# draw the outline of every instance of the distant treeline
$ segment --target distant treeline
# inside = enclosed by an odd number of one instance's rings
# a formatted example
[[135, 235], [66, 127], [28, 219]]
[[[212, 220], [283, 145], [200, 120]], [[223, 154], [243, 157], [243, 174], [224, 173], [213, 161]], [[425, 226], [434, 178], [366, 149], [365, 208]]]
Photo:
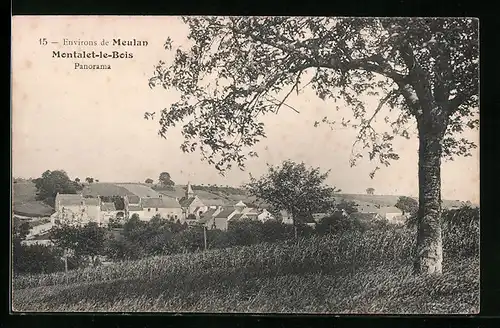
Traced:
[[214, 185], [192, 185], [192, 189], [214, 193], [218, 193], [238, 195], [246, 195], [246, 193], [243, 189], [235, 187], [226, 186]]

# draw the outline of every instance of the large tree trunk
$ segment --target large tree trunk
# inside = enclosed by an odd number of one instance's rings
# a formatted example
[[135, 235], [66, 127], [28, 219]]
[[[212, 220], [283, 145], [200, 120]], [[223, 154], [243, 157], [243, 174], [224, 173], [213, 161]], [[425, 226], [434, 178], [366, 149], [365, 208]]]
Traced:
[[442, 133], [430, 130], [423, 125], [419, 127], [419, 198], [418, 227], [416, 251], [416, 256], [414, 264], [414, 272], [417, 274], [438, 274], [442, 273], [443, 252], [442, 245], [441, 218], [441, 174], [440, 169], [441, 165], [442, 145]]

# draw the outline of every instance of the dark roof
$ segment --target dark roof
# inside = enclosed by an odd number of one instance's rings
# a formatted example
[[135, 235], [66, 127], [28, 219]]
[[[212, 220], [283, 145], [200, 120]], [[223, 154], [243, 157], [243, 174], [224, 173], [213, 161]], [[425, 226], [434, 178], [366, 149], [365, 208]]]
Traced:
[[56, 197], [56, 202], [60, 202], [60, 205], [65, 206], [77, 205], [81, 205], [84, 200], [83, 196], [80, 194], [58, 194]]
[[242, 218], [243, 214], [236, 214], [230, 219], [233, 220], [238, 220]]
[[142, 201], [142, 207], [145, 208], [179, 208], [181, 207], [179, 203], [174, 199], [169, 197], [163, 197], [159, 198], [143, 198]]
[[226, 205], [227, 201], [224, 201], [224, 199], [219, 199], [200, 197], [199, 195], [199, 199], [203, 202], [204, 205], [211, 206], [222, 206]]
[[193, 203], [196, 198], [194, 197], [189, 197], [191, 198], [182, 197], [179, 202], [182, 208], [183, 207], [188, 207]]
[[127, 196], [129, 204], [138, 204], [140, 201], [140, 197], [135, 195], [130, 195], [128, 196]]
[[197, 222], [201, 224], [203, 224], [213, 219], [213, 216], [202, 216]]
[[111, 202], [112, 203], [107, 203], [103, 202], [101, 205], [101, 210], [106, 211], [116, 211], [116, 209], [115, 204]]
[[127, 190], [133, 194], [144, 199], [145, 197], [157, 198], [160, 194], [154, 190], [148, 185], [140, 183], [121, 183], [119, 184], [115, 184], [119, 187], [125, 188]]
[[371, 221], [376, 219], [380, 216], [376, 213], [368, 213], [357, 212], [350, 214], [350, 218], [356, 219], [364, 221]]
[[257, 219], [258, 215], [258, 213], [246, 213], [242, 215], [245, 217], [243, 218], [253, 219]]
[[133, 194], [125, 188], [119, 186], [113, 183], [104, 183], [100, 182], [98, 183], [94, 183], [86, 185], [82, 191], [83, 195], [104, 196], [110, 197], [113, 196], [124, 196]]
[[96, 206], [100, 204], [100, 200], [97, 198], [84, 198], [83, 196], [79, 195], [75, 195], [61, 194], [57, 199], [59, 202], [61, 206], [83, 205]]
[[206, 217], [210, 218], [214, 216], [214, 215], [217, 210], [215, 209], [211, 209], [207, 210], [204, 214], [203, 212], [202, 217], [206, 218]]
[[50, 230], [41, 234], [37, 235], [29, 240], [49, 240], [52, 234], [52, 233]]
[[85, 198], [85, 205], [92, 205], [96, 206], [100, 204], [100, 200], [97, 198]]
[[389, 206], [385, 207], [382, 207], [376, 212], [380, 214], [395, 213], [402, 214], [402, 211], [398, 208], [394, 206]]
[[327, 213], [313, 213], [312, 215], [315, 220], [318, 220], [329, 216], [329, 214]]
[[232, 209], [224, 209], [224, 210], [220, 212], [220, 213], [216, 215], [216, 218], [228, 218], [230, 214], [231, 214], [236, 210]]

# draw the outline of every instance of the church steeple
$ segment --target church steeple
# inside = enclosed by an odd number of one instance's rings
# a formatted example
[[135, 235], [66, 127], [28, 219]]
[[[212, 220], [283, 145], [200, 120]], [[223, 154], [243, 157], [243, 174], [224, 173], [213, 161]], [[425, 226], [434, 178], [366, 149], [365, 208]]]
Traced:
[[191, 183], [188, 181], [186, 192], [186, 198], [189, 198], [194, 197], [194, 193], [191, 186]]

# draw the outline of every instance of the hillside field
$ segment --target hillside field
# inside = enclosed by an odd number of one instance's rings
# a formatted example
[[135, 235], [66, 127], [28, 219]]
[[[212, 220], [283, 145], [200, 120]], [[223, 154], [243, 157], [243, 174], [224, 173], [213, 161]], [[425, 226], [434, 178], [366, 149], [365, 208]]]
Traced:
[[23, 216], [34, 217], [39, 217], [50, 216], [54, 212], [52, 207], [48, 206], [42, 202], [35, 199], [36, 195], [36, 188], [34, 183], [29, 181], [24, 182], [18, 182], [13, 184], [13, 201], [12, 205], [14, 214], [18, 214]]
[[43, 311], [65, 312], [71, 311], [114, 312], [224, 312], [285, 313], [389, 313], [394, 314], [479, 313], [479, 257], [477, 251], [478, 239], [447, 237], [445, 245], [444, 275], [423, 277], [411, 275], [411, 266], [414, 232], [404, 229], [391, 229], [364, 232], [352, 232], [336, 235], [318, 236], [291, 241], [211, 250], [205, 252], [148, 258], [142, 260], [117, 263], [102, 267], [81, 269], [64, 273], [15, 277], [13, 283], [12, 305], [14, 311], [38, 312]]
[[[53, 209], [49, 206], [40, 201], [35, 200], [36, 190], [34, 183], [28, 181], [24, 181], [13, 184], [13, 208], [15, 214], [34, 217], [39, 216], [49, 216], [53, 213]], [[394, 206], [399, 196], [393, 195], [375, 195], [353, 194], [336, 194], [337, 200], [342, 200], [355, 201], [359, 206], [359, 211], [373, 211], [377, 209], [377, 206]], [[204, 201], [209, 205], [222, 205], [229, 206], [241, 200], [242, 201], [251, 204], [256, 202], [256, 198], [251, 196], [247, 196], [240, 194], [230, 194], [219, 192], [210, 192], [203, 190], [196, 190], [195, 193]], [[124, 196], [133, 194], [132, 192], [123, 187], [128, 184], [105, 183], [95, 183], [90, 187], [84, 187], [83, 194], [93, 195], [116, 194]], [[159, 193], [175, 198], [180, 198], [184, 196], [186, 186], [178, 185], [172, 190], [158, 190]], [[460, 205], [461, 201], [443, 200], [443, 208]], [[145, 184], [138, 184], [143, 189], [148, 189]]]

